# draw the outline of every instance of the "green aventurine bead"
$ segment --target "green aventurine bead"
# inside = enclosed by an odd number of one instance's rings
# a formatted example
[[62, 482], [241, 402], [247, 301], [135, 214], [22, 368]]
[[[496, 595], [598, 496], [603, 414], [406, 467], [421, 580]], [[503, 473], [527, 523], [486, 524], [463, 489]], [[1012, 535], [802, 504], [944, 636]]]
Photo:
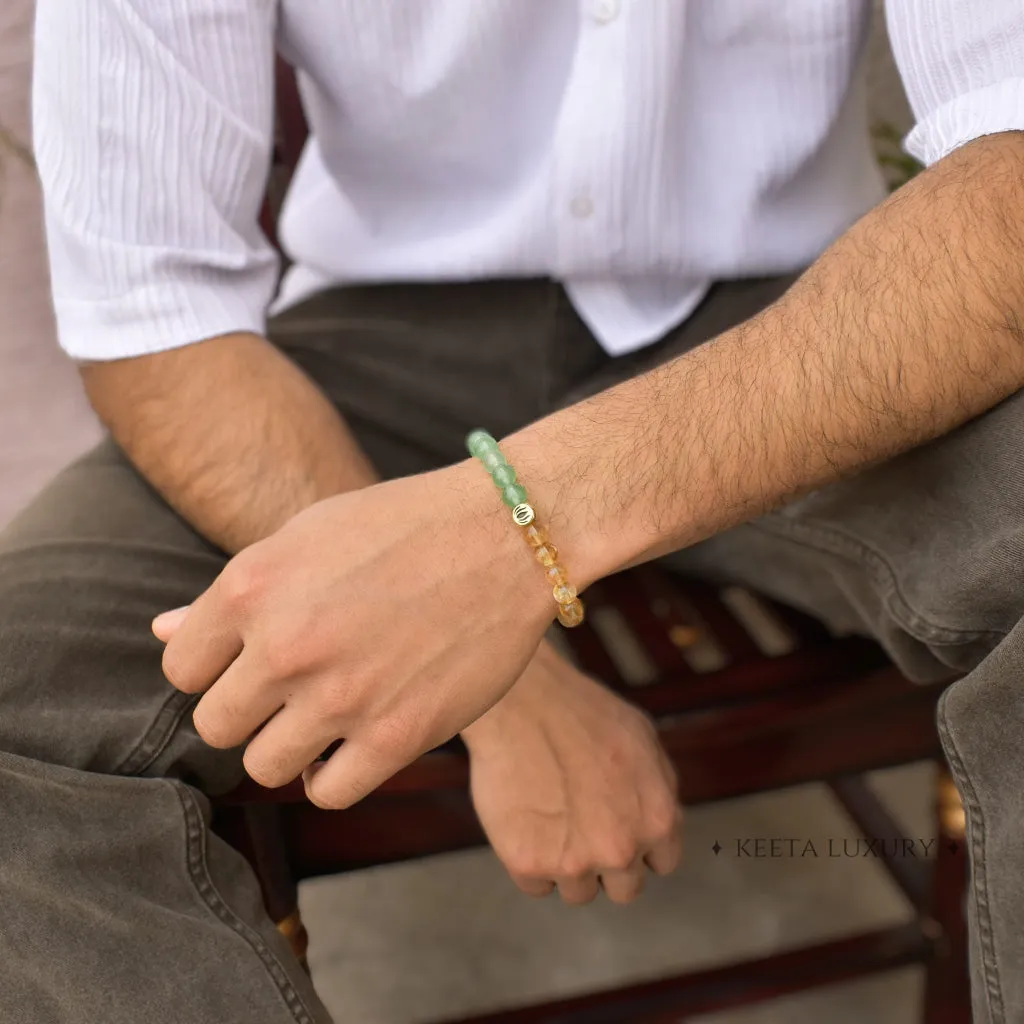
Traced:
[[511, 466], [507, 464], [500, 465], [493, 470], [491, 475], [495, 483], [498, 487], [503, 489], [516, 483], [516, 470]]
[[492, 476], [501, 467], [507, 465], [506, 459], [500, 450], [495, 449], [486, 452], [480, 457], [480, 461]]
[[466, 447], [473, 456], [480, 458], [487, 452], [498, 448], [498, 443], [489, 433], [483, 430], [474, 430], [466, 437]]
[[516, 505], [526, 502], [527, 497], [527, 493], [524, 487], [519, 484], [513, 484], [502, 489], [502, 499], [505, 504], [513, 509]]

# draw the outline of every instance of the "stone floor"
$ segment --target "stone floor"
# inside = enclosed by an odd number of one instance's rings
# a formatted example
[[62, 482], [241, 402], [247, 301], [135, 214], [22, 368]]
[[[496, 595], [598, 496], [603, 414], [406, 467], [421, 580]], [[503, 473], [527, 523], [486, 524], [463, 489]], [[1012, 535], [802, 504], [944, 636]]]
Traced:
[[[585, 908], [567, 908], [553, 900], [533, 901], [517, 892], [489, 851], [480, 850], [306, 883], [300, 901], [312, 937], [310, 957], [316, 984], [339, 1024], [418, 1024], [660, 975], [898, 921], [908, 915], [907, 905], [879, 866], [866, 859], [837, 859], [826, 856], [826, 842], [858, 834], [821, 786], [808, 787], [696, 809], [688, 814], [686, 865], [674, 878], [654, 880], [640, 901], [627, 909], [600, 902]], [[911, 1024], [916, 1018], [921, 981], [918, 969], [906, 970], [765, 1005], [761, 1008], [701, 1018], [711, 1024]], [[879, 774], [879, 786], [911, 837], [928, 838], [932, 832], [929, 810], [931, 768], [922, 764]], [[759, 859], [737, 857], [736, 839], [759, 836], [812, 840], [818, 857]], [[723, 848], [717, 857], [712, 849], [717, 839]]]

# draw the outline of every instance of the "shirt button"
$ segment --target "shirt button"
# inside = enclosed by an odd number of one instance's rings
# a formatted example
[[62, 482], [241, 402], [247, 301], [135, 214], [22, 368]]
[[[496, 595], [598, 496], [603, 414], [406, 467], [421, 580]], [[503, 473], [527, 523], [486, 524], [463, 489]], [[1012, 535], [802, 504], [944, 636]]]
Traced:
[[571, 200], [570, 209], [573, 216], [579, 219], [586, 219], [593, 213], [594, 207], [590, 198], [584, 195], [578, 195]]
[[619, 0], [594, 0], [592, 10], [592, 15], [595, 21], [603, 24], [614, 20], [620, 12], [620, 4]]

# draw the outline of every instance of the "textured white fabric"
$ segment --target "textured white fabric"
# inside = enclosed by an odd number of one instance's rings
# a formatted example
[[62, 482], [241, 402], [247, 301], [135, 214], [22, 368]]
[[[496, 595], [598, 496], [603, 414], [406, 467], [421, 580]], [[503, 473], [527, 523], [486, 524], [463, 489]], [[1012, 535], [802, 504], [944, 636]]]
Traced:
[[[610, 352], [623, 352], [651, 341], [688, 314], [713, 279], [784, 271], [802, 266], [883, 195], [868, 141], [859, 61], [871, 8], [865, 0], [169, 0], [38, 0], [35, 109], [38, 158], [46, 192], [53, 283], [61, 344], [77, 358], [108, 359], [171, 348], [234, 330], [261, 330], [276, 285], [277, 261], [256, 227], [271, 143], [274, 40], [296, 67], [313, 133], [286, 204], [281, 235], [296, 266], [285, 278], [278, 306], [334, 282], [548, 275], [563, 281], [574, 303]], [[889, 0], [888, 17], [895, 50], [918, 120], [908, 143], [928, 162], [982, 133], [1024, 128], [1024, 7], [1019, 0]]]

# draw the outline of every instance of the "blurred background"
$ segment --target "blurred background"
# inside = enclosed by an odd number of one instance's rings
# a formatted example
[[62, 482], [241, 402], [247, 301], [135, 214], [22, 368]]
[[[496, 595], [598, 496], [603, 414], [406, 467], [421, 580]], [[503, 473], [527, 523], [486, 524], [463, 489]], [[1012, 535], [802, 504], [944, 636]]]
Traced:
[[[569, 910], [553, 900], [535, 903], [518, 893], [488, 850], [480, 850], [306, 883], [300, 900], [311, 939], [310, 959], [316, 983], [338, 1020], [374, 1024], [408, 1024], [645, 978], [900, 920], [908, 910], [882, 870], [869, 859], [785, 858], [759, 860], [736, 857], [735, 840], [751, 836], [803, 838], [822, 844], [858, 834], [822, 787], [812, 786], [701, 809], [688, 817], [688, 863], [675, 878], [653, 881], [645, 896], [629, 909], [600, 904]], [[30, 103], [32, 0], [3, 0], [0, 11], [0, 524], [13, 514], [59, 467], [94, 442], [100, 432], [78, 384], [76, 371], [58, 352], [49, 301], [39, 194], [31, 164]], [[746, 1011], [706, 1018], [724, 1024], [799, 1024], [805, 1022], [904, 1024], [915, 1019], [921, 982], [915, 968]], [[897, 142], [911, 119], [887, 45], [882, 17], [877, 16], [867, 64], [878, 154], [896, 182], [909, 172]], [[909, 835], [926, 839], [931, 825], [929, 767], [913, 766], [882, 774], [879, 786], [899, 810]]]

